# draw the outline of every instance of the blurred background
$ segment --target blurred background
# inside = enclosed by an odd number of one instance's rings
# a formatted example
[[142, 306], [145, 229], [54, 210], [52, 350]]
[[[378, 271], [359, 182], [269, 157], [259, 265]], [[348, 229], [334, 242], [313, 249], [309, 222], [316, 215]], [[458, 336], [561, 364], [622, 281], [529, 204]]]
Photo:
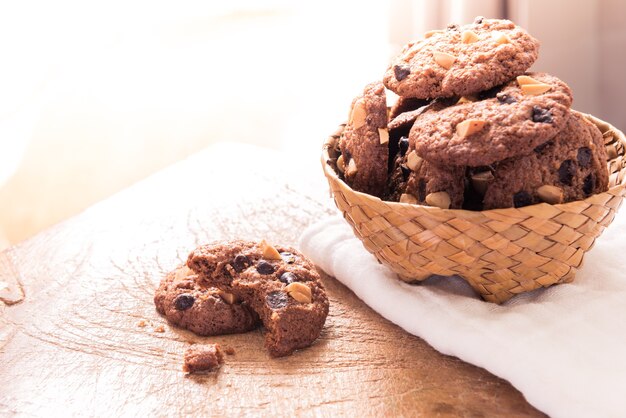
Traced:
[[299, 154], [299, 158], [318, 160], [322, 140], [346, 118], [351, 99], [370, 81], [381, 78], [390, 56], [409, 40], [451, 22], [469, 23], [478, 15], [510, 18], [541, 40], [540, 58], [533, 68], [552, 73], [570, 84], [575, 94], [574, 107], [626, 129], [626, 85], [622, 75], [626, 66], [626, 3], [622, 0], [540, 0], [393, 0], [377, 2], [341, 1], [292, 2], [285, 0], [232, 0], [227, 2], [120, 0], [93, 2], [58, 0], [51, 2], [1, 2], [0, 7], [0, 141], [0, 248], [16, 243], [163, 168], [218, 141], [239, 141]]

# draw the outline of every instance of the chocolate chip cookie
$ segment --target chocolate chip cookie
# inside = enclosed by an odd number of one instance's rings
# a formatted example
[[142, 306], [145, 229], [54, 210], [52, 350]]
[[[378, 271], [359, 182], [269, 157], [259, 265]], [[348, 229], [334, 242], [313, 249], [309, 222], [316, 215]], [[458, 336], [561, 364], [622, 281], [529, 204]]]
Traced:
[[511, 159], [496, 165], [493, 171], [485, 171], [480, 182], [485, 191], [483, 203], [485, 209], [513, 207], [520, 207], [542, 202], [556, 204], [583, 199], [593, 194], [604, 192], [608, 189], [608, 180], [607, 157], [602, 135], [598, 128], [581, 114], [573, 111], [563, 130], [548, 142], [537, 147], [530, 155]]
[[470, 95], [499, 85], [525, 72], [538, 58], [539, 42], [524, 30], [507, 20], [477, 18], [474, 23], [465, 26], [449, 25], [445, 30], [428, 32], [425, 39], [410, 43], [392, 61], [384, 76], [384, 85], [401, 96], [426, 99], [431, 98]]
[[384, 190], [387, 175], [388, 153], [387, 107], [385, 89], [381, 82], [376, 82], [367, 85], [361, 95], [354, 99], [352, 104], [348, 122], [339, 141], [341, 155], [337, 161], [337, 167], [348, 185], [355, 190], [377, 196], [381, 196]]
[[260, 322], [257, 314], [249, 308], [248, 304], [239, 300], [235, 295], [218, 289], [200, 280], [197, 274], [185, 266], [181, 266], [165, 276], [155, 294], [154, 301], [157, 311], [164, 316], [172, 323], [202, 336], [206, 336], [247, 332], [259, 326]]
[[420, 158], [413, 148], [409, 146], [405, 137], [401, 139], [402, 148], [396, 159], [395, 166], [389, 177], [388, 192], [385, 200], [439, 207], [443, 209], [458, 209], [462, 207], [464, 197], [465, 179], [465, 167], [451, 166], [446, 168], [440, 167]]
[[511, 157], [530, 154], [534, 148], [554, 137], [563, 127], [569, 116], [569, 110], [572, 100], [571, 90], [565, 83], [553, 76], [543, 73], [530, 73], [516, 78], [503, 86], [497, 87], [479, 94], [475, 97], [464, 97], [458, 100], [457, 104], [440, 109], [429, 110], [423, 113], [415, 121], [410, 133], [410, 140], [415, 143], [415, 148], [420, 156], [441, 166], [453, 165], [474, 167], [488, 165]]
[[272, 246], [263, 241], [259, 243], [247, 241], [229, 241], [200, 246], [189, 255], [187, 265], [211, 286], [216, 286], [248, 303], [259, 315], [267, 332], [266, 337], [266, 347], [272, 356], [285, 356], [297, 349], [304, 348], [312, 344], [319, 336], [328, 313], [329, 302], [319, 276], [313, 264], [300, 253], [292, 248], [280, 246]]

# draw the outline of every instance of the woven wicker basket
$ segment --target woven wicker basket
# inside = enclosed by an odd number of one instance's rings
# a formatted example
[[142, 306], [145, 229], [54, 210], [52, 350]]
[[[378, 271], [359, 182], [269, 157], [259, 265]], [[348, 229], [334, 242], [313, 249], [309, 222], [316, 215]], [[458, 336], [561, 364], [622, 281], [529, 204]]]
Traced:
[[582, 264], [584, 253], [592, 247], [595, 240], [612, 221], [626, 192], [626, 138], [623, 133], [609, 124], [590, 115], [586, 115], [603, 133], [609, 157], [609, 191], [582, 200], [556, 205], [543, 203], [524, 207], [478, 211], [456, 210], [385, 201], [370, 195], [352, 190], [337, 174], [335, 145], [345, 125], [341, 126], [325, 143], [322, 156], [322, 163], [336, 204], [370, 253], [398, 274], [399, 278], [407, 282], [421, 281], [432, 275], [461, 276], [487, 301], [501, 303], [520, 293], [555, 284], [572, 281], [577, 270]]

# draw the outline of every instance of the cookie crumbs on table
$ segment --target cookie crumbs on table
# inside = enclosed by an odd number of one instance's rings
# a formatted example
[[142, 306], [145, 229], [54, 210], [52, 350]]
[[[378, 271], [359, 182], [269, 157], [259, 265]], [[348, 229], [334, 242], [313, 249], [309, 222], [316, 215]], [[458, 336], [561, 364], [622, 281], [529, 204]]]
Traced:
[[201, 372], [211, 372], [220, 368], [224, 362], [223, 354], [219, 344], [196, 344], [186, 349], [184, 356], [183, 371], [191, 374]]

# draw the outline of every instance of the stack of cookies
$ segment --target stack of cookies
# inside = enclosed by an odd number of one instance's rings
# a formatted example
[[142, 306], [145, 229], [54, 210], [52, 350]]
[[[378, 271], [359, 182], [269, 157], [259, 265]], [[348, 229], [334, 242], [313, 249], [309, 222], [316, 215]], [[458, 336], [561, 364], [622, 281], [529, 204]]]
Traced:
[[[369, 84], [352, 103], [349, 119], [336, 145], [338, 156], [335, 165], [343, 180], [355, 190], [376, 196], [384, 200], [457, 209], [477, 210], [526, 206], [542, 202], [555, 204], [582, 199], [608, 189], [607, 157], [603, 137], [598, 128], [581, 114], [571, 110], [572, 93], [567, 84], [550, 74], [526, 72], [538, 57], [539, 42], [524, 30], [507, 20], [486, 19], [479, 17], [471, 25], [450, 25], [444, 30], [428, 32], [423, 40], [409, 43], [392, 61], [382, 80]], [[398, 96], [394, 105], [387, 106], [388, 89]]]

